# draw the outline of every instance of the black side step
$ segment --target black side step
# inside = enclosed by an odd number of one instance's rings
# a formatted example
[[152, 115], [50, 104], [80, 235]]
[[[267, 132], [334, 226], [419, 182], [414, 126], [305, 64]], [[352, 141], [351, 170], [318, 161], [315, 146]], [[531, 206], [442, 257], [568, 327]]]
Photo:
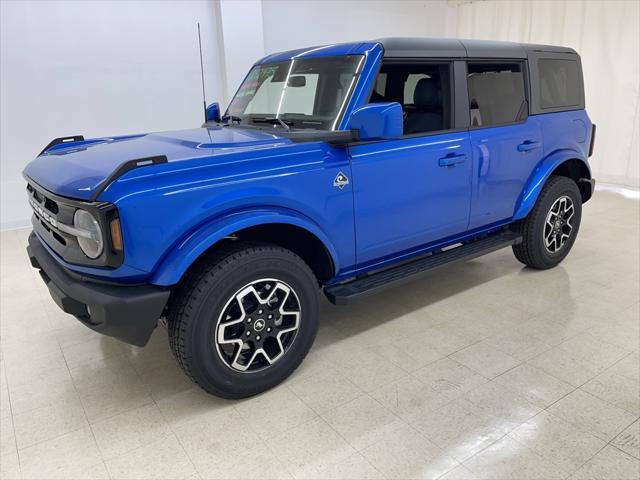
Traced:
[[441, 251], [405, 264], [365, 276], [346, 283], [334, 285], [324, 289], [325, 294], [330, 301], [335, 304], [346, 304], [356, 299], [376, 292], [386, 287], [400, 284], [414, 279], [427, 272], [451, 263], [470, 260], [488, 253], [522, 242], [522, 236], [511, 231], [505, 230], [447, 250]]

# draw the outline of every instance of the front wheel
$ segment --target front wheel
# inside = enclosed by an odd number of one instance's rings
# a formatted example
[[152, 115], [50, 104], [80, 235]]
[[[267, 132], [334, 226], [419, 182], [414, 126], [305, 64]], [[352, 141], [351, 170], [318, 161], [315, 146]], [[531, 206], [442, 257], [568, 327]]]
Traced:
[[541, 192], [534, 207], [527, 217], [515, 223], [511, 228], [524, 236], [522, 243], [513, 246], [513, 252], [518, 260], [528, 266], [538, 269], [546, 269], [554, 267], [566, 257], [574, 244], [581, 223], [582, 202], [580, 193], [576, 183], [572, 179], [560, 176], [551, 177]]
[[171, 348], [180, 366], [191, 379], [209, 393], [226, 398], [242, 398], [257, 394], [275, 386], [289, 376], [305, 357], [315, 338], [318, 325], [318, 285], [314, 275], [304, 261], [290, 251], [273, 245], [261, 244], [241, 244], [225, 249], [207, 260], [190, 274], [172, 301], [168, 313], [169, 334]]

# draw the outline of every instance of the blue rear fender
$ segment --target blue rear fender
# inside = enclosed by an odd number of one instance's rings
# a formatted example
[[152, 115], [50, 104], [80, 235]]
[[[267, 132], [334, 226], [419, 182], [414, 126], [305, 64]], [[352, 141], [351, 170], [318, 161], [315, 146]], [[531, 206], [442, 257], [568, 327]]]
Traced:
[[159, 264], [150, 280], [153, 285], [168, 286], [177, 284], [190, 266], [197, 262], [200, 256], [223, 239], [243, 230], [253, 227], [280, 224], [301, 228], [318, 239], [324, 246], [331, 259], [333, 272], [340, 271], [339, 257], [334, 246], [328, 237], [313, 220], [296, 211], [280, 207], [262, 207], [230, 213], [206, 223], [182, 239]]
[[513, 220], [518, 220], [526, 217], [536, 203], [538, 197], [549, 177], [566, 163], [575, 161], [579, 162], [581, 170], [589, 174], [586, 178], [591, 178], [590, 169], [587, 160], [580, 151], [572, 149], [561, 149], [553, 152], [544, 158], [536, 167], [530, 177], [516, 206]]

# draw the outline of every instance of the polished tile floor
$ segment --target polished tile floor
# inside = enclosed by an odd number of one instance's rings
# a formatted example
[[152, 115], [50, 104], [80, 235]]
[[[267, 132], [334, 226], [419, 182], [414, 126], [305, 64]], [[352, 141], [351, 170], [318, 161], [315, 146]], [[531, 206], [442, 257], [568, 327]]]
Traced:
[[190, 384], [174, 364], [163, 328], [158, 328], [146, 349], [135, 348], [98, 335], [57, 310], [36, 272], [30, 268], [23, 250], [28, 230], [1, 233], [1, 478], [126, 478], [284, 478], [603, 479], [637, 479], [640, 475], [639, 281], [640, 203], [602, 190], [585, 208], [582, 230], [572, 253], [560, 267], [542, 273], [523, 268], [507, 249], [448, 269], [349, 307], [334, 307], [324, 301], [321, 328], [314, 349], [299, 370], [280, 387], [250, 400], [231, 402], [207, 396]]

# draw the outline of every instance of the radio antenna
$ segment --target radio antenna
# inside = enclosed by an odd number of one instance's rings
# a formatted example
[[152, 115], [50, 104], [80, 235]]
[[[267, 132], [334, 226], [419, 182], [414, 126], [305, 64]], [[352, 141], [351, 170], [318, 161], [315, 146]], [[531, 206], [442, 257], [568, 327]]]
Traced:
[[202, 84], [203, 106], [203, 110], [205, 124], [207, 122], [206, 107], [206, 102], [205, 85], [204, 74], [203, 63], [202, 48], [200, 28], [200, 25], [198, 21], [197, 26], [198, 34], [199, 52], [200, 56], [201, 78]]

